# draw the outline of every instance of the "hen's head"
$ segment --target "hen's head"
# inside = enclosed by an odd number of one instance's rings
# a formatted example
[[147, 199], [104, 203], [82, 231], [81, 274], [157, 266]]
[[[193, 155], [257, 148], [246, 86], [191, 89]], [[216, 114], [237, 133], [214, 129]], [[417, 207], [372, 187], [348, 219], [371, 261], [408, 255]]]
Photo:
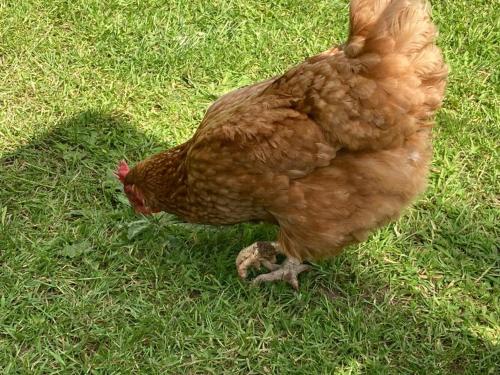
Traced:
[[124, 191], [130, 203], [136, 212], [146, 215], [153, 213], [153, 211], [147, 204], [143, 192], [132, 182], [127, 177], [130, 171], [130, 169], [126, 162], [122, 160], [119, 164], [117, 170], [115, 174], [122, 183], [124, 187]]

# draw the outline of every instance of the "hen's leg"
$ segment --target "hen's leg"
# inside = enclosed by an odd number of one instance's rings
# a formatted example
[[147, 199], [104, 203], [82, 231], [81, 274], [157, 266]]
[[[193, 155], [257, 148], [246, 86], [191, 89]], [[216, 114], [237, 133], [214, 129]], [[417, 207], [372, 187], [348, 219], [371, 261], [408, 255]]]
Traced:
[[247, 277], [247, 269], [252, 267], [257, 269], [263, 266], [271, 271], [278, 269], [280, 266], [276, 262], [276, 255], [279, 251], [279, 246], [277, 242], [257, 242], [240, 251], [236, 260], [236, 264], [239, 276], [243, 279]]
[[276, 264], [276, 253], [283, 253], [277, 242], [257, 242], [242, 250], [237, 257], [236, 264], [239, 276], [243, 279], [247, 277], [247, 269], [251, 267], [259, 268], [263, 266], [272, 272], [260, 275], [253, 280], [253, 283], [265, 282], [283, 280], [290, 284], [294, 289], [298, 289], [298, 275], [302, 272], [310, 270], [310, 266], [303, 264], [297, 259], [289, 257], [280, 265]]
[[301, 272], [308, 271], [312, 268], [309, 265], [303, 264], [297, 259], [292, 257], [288, 257], [279, 268], [273, 271], [266, 274], [262, 274], [256, 277], [253, 281], [253, 283], [257, 283], [273, 281], [282, 280], [288, 283], [297, 291], [299, 287], [298, 276]]

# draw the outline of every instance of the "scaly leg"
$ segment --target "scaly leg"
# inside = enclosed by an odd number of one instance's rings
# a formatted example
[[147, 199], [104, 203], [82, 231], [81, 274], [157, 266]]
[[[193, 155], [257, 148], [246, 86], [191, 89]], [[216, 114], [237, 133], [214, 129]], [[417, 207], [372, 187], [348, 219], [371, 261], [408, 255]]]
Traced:
[[276, 263], [276, 254], [281, 252], [278, 242], [257, 242], [252, 245], [242, 250], [239, 254], [236, 260], [236, 264], [239, 276], [243, 279], [247, 277], [247, 269], [250, 267], [259, 268], [263, 266], [272, 272], [260, 275], [253, 280], [253, 283], [257, 283], [282, 280], [290, 284], [293, 288], [297, 290], [299, 286], [298, 279], [298, 275], [302, 272], [310, 270], [310, 266], [303, 264], [297, 259], [288, 256], [281, 266]]

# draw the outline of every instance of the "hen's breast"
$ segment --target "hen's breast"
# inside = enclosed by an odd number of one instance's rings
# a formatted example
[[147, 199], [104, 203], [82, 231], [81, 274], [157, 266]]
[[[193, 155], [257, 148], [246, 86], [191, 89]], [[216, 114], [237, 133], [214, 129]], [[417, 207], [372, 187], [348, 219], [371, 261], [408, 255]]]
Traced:
[[265, 210], [263, 206], [254, 201], [250, 196], [235, 192], [231, 187], [226, 184], [218, 185], [216, 181], [205, 178], [196, 181], [191, 188], [190, 193], [190, 203], [195, 209], [191, 211], [189, 221], [193, 222], [216, 225], [222, 225], [253, 221], [263, 221], [274, 222], [274, 218]]
[[255, 198], [255, 193], [260, 189], [264, 192], [268, 183], [263, 176], [256, 172], [252, 173], [240, 167], [234, 160], [228, 149], [221, 148], [217, 149], [214, 145], [212, 152], [199, 153], [190, 157], [189, 164], [187, 185], [192, 214], [191, 221], [209, 224], [233, 224], [242, 222], [258, 220], [263, 221], [274, 221], [272, 217], [266, 210], [262, 201]]

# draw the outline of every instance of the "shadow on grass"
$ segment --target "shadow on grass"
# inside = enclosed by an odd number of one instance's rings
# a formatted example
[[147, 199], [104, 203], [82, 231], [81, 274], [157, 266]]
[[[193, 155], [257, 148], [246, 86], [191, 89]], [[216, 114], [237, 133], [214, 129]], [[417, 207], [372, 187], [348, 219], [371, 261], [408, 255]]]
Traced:
[[[127, 205], [119, 184], [112, 174], [118, 160], [125, 157], [133, 162], [167, 146], [138, 131], [123, 116], [87, 111], [58, 124], [52, 132], [0, 159], [0, 241], [0, 261], [4, 266], [1, 277], [5, 293], [0, 327], [12, 327], [16, 333], [12, 353], [21, 350], [33, 359], [50, 353], [34, 347], [40, 342], [52, 351], [61, 349], [58, 339], [70, 337], [74, 351], [65, 351], [74, 361], [98, 368], [111, 359], [125, 370], [133, 361], [140, 362], [157, 351], [164, 354], [163, 368], [172, 370], [179, 357], [196, 358], [194, 370], [210, 373], [203, 359], [215, 367], [230, 366], [248, 372], [248, 358], [255, 354], [253, 373], [259, 373], [270, 364], [286, 367], [294, 357], [295, 373], [314, 372], [319, 368], [334, 371], [358, 362], [364, 372], [387, 373], [396, 369], [422, 368], [422, 372], [462, 373], [489, 370], [494, 362], [495, 346], [474, 330], [474, 313], [482, 308], [477, 300], [439, 302], [432, 298], [463, 276], [463, 270], [453, 261], [436, 264], [435, 268], [446, 273], [439, 292], [431, 279], [418, 279], [418, 269], [433, 263], [433, 254], [427, 254], [430, 260], [415, 265], [411, 261], [402, 266], [383, 262], [371, 256], [369, 247], [350, 250], [340, 257], [321, 266], [304, 278], [301, 293], [296, 294], [283, 284], [252, 288], [237, 281], [233, 258], [238, 250], [254, 241], [274, 238], [275, 228], [263, 225], [241, 225], [222, 229], [179, 224], [169, 214], [148, 218], [137, 217]], [[46, 326], [36, 320], [23, 320], [25, 316], [49, 319], [52, 325]], [[220, 350], [229, 350], [230, 360], [219, 354]], [[235, 335], [240, 335], [245, 345], [233, 341]], [[120, 340], [120, 350], [110, 340]], [[463, 317], [457, 309], [467, 311]]]
[[[10, 225], [19, 230], [22, 225], [26, 230], [23, 236], [31, 244], [37, 243], [41, 249], [51, 249], [54, 255], [60, 254], [64, 256], [64, 248], [74, 245], [66, 255], [74, 258], [87, 252], [84, 247], [77, 247], [82, 241], [89, 245], [88, 252], [97, 246], [105, 233], [106, 228], [119, 230], [123, 236], [121, 245], [144, 245], [144, 254], [140, 254], [140, 250], [134, 249], [137, 256], [147, 255], [154, 256], [154, 249], [167, 247], [171, 251], [184, 246], [196, 248], [198, 244], [210, 250], [210, 254], [218, 254], [221, 233], [238, 233], [234, 245], [242, 240], [251, 241], [260, 235], [265, 237], [267, 232], [273, 233], [272, 229], [256, 226], [262, 230], [255, 234], [253, 230], [225, 229], [181, 224], [168, 215], [147, 218], [135, 215], [129, 206], [119, 183], [113, 174], [120, 159], [128, 159], [132, 164], [148, 155], [168, 147], [152, 137], [138, 132], [123, 115], [86, 111], [57, 124], [52, 131], [11, 153], [4, 155], [0, 158], [0, 172], [2, 187], [0, 195], [4, 223], [2, 233], [8, 242], [6, 248], [19, 248], [18, 240], [8, 229]], [[222, 273], [225, 268], [214, 258], [214, 263], [203, 262], [200, 266], [207, 272], [210, 266]], [[222, 241], [225, 249], [229, 243]]]
[[[12, 255], [12, 259], [26, 257], [47, 273], [68, 262], [80, 262], [94, 269], [105, 266], [111, 249], [109, 239], [117, 240], [127, 222], [133, 218], [113, 173], [119, 160], [126, 157], [137, 160], [161, 147], [155, 139], [139, 132], [122, 115], [102, 113], [97, 111], [85, 111], [55, 125], [53, 130], [11, 153], [4, 155], [0, 158], [0, 207], [3, 216], [0, 231], [5, 256]], [[114, 255], [119, 256], [119, 251]]]

